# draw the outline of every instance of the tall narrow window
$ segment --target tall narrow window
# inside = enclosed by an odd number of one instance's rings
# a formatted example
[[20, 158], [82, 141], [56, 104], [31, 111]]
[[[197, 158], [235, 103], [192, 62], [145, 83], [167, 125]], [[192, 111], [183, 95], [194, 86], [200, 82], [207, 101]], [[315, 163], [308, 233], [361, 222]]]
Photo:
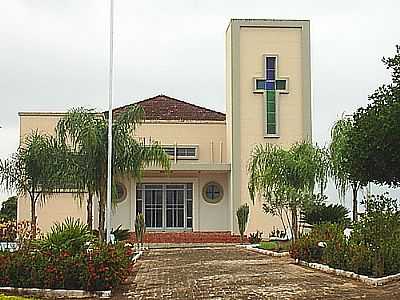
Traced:
[[276, 57], [268, 56], [265, 59], [265, 88], [264, 86], [265, 94], [264, 92], [265, 100], [265, 106], [266, 114], [265, 118], [266, 126], [266, 135], [273, 134], [277, 134], [276, 106]]

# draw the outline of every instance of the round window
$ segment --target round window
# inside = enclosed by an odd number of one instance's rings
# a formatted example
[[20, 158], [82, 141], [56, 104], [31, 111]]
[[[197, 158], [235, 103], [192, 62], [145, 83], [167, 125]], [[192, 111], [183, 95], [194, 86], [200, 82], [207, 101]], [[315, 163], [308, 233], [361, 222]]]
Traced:
[[205, 184], [202, 191], [203, 198], [209, 203], [218, 203], [223, 197], [223, 189], [221, 185], [219, 183], [215, 182], [210, 182], [206, 184]]
[[116, 186], [116, 199], [115, 199], [117, 203], [121, 203], [122, 202], [126, 199], [127, 195], [127, 190], [123, 183], [117, 183]]

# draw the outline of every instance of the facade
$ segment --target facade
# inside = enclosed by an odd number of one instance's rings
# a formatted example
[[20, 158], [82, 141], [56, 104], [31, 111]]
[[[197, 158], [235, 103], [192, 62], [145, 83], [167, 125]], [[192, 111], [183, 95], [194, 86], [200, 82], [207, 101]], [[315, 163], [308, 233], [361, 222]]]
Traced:
[[[120, 225], [133, 230], [136, 213], [143, 212], [148, 230], [157, 231], [224, 232], [238, 233], [236, 210], [242, 203], [250, 203], [250, 218], [247, 232], [261, 231], [267, 234], [275, 227], [281, 227], [279, 219], [263, 214], [261, 200], [251, 203], [247, 189], [247, 166], [253, 146], [262, 143], [271, 143], [287, 146], [297, 141], [311, 138], [310, 54], [309, 47], [309, 21], [277, 20], [231, 20], [226, 33], [226, 114], [194, 105], [184, 101], [161, 95], [134, 103], [144, 108], [146, 120], [135, 132], [136, 138], [146, 141], [158, 140], [172, 159], [171, 172], [167, 173], [156, 167], [146, 168], [141, 183], [129, 178], [119, 178], [117, 205], [113, 212], [113, 228]], [[85, 221], [85, 204], [74, 199], [73, 195], [65, 193], [54, 196], [45, 205], [37, 207], [39, 227], [46, 231], [56, 221], [62, 221], [68, 216], [78, 217]], [[55, 125], [64, 113], [46, 113], [20, 112], [21, 140], [34, 129], [53, 134]], [[18, 219], [29, 219], [29, 200], [19, 198]], [[115, 108], [115, 112], [123, 111], [126, 107]]]

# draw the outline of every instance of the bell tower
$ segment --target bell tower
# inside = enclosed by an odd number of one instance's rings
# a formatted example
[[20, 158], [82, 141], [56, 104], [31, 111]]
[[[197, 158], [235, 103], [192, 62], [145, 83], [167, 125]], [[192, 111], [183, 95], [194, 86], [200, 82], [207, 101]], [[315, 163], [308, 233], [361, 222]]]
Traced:
[[263, 231], [267, 236], [274, 226], [281, 229], [280, 220], [263, 213], [261, 200], [252, 204], [247, 189], [248, 178], [247, 167], [253, 147], [258, 144], [278, 144], [285, 147], [302, 140], [311, 140], [312, 133], [311, 120], [311, 83], [310, 60], [310, 22], [306, 20], [286, 20], [232, 19], [226, 31], [226, 97], [228, 157], [231, 163], [230, 188], [230, 207], [232, 211], [231, 230], [237, 232], [236, 210], [242, 204], [249, 203], [250, 209], [250, 216], [247, 232]]

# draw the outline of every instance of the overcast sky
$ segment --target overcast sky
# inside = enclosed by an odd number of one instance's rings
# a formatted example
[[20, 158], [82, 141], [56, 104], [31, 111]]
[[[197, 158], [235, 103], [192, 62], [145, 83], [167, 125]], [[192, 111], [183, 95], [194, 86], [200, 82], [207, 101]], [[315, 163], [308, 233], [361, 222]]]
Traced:
[[[356, 108], [367, 104], [367, 96], [382, 83], [388, 82], [390, 76], [381, 62], [382, 56], [394, 55], [396, 44], [400, 44], [400, 27], [398, 23], [399, 0], [327, 1], [287, 1], [185, 0], [151, 1], [115, 0], [115, 107], [160, 94], [164, 94], [224, 112], [225, 108], [224, 87], [224, 46], [225, 30], [231, 18], [273, 18], [310, 19], [313, 99], [313, 140], [323, 145], [328, 141], [330, 128], [335, 120], [344, 113], [352, 113]], [[75, 106], [87, 106], [103, 110], [107, 108], [108, 34], [109, 0], [13, 0], [0, 2], [0, 91], [1, 95], [0, 124], [0, 157], [4, 158], [16, 149], [18, 142], [18, 111], [64, 111]]]

